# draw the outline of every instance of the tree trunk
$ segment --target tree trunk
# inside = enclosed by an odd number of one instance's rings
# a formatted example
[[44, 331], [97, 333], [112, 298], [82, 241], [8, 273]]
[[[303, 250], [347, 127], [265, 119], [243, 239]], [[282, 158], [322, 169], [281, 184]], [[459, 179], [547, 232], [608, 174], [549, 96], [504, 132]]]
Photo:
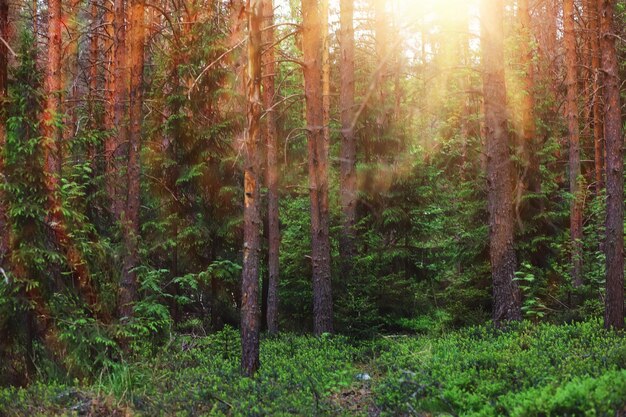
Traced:
[[113, 126], [114, 132], [105, 140], [105, 154], [106, 162], [105, 175], [108, 195], [111, 203], [111, 211], [115, 220], [119, 221], [124, 207], [125, 200], [123, 196], [122, 178], [120, 172], [122, 165], [120, 149], [127, 146], [128, 136], [127, 102], [128, 98], [128, 79], [126, 33], [126, 0], [114, 0], [114, 26], [115, 38], [113, 70]]
[[86, 302], [92, 307], [96, 305], [96, 295], [92, 287], [90, 273], [82, 255], [71, 239], [63, 212], [60, 191], [60, 183], [61, 161], [59, 150], [61, 142], [61, 131], [57, 123], [60, 116], [60, 95], [62, 79], [61, 68], [61, 9], [61, 0], [49, 0], [48, 7], [49, 16], [48, 23], [48, 49], [46, 73], [44, 90], [46, 99], [45, 106], [42, 116], [41, 130], [44, 166], [44, 171], [48, 210], [46, 223], [50, 228], [57, 243], [63, 251], [76, 283]]
[[482, 0], [480, 9], [481, 23], [481, 42], [483, 73], [483, 85], [487, 163], [488, 206], [489, 210], [490, 240], [490, 254], [493, 284], [494, 322], [498, 327], [504, 321], [521, 320], [521, 298], [519, 289], [514, 277], [516, 266], [516, 256], [514, 246], [513, 183], [512, 166], [509, 151], [509, 140], [504, 65], [503, 0]]
[[247, 106], [247, 126], [244, 136], [245, 144], [244, 195], [244, 237], [242, 283], [241, 329], [242, 335], [242, 371], [247, 376], [252, 376], [259, 367], [259, 344], [260, 322], [259, 289], [259, 267], [261, 222], [260, 207], [260, 194], [261, 154], [259, 146], [260, 139], [261, 97], [261, 56], [262, 44], [261, 40], [262, 0], [247, 0], [248, 16], [248, 56], [246, 84]]
[[[6, 179], [5, 166], [5, 158], [7, 138], [6, 123], [7, 119], [8, 67], [8, 49], [4, 43], [0, 42], [0, 176], [4, 183]], [[11, 229], [8, 220], [8, 204], [4, 188], [0, 187], [0, 267], [4, 269], [8, 269], [10, 238]], [[0, 36], [7, 42], [9, 42], [9, 0], [0, 0]]]
[[[99, 47], [99, 40], [100, 38], [98, 26], [99, 7], [98, 0], [91, 0], [90, 16], [91, 22], [89, 54], [89, 93], [88, 100], [89, 128], [94, 129], [98, 128], [95, 100], [98, 94], [98, 69]], [[95, 156], [94, 150], [90, 149], [91, 158], [89, 159], [93, 160]]]
[[274, 334], [278, 333], [278, 317], [279, 297], [278, 293], [279, 275], [279, 249], [280, 243], [278, 177], [278, 146], [276, 120], [276, 113], [273, 108], [275, 92], [275, 74], [276, 70], [274, 48], [274, 9], [272, 0], [263, 0], [264, 32], [263, 46], [266, 50], [263, 56], [263, 99], [266, 123], [265, 128], [267, 155], [266, 179], [268, 190], [268, 241], [269, 245], [268, 256], [269, 275], [267, 297], [267, 311], [266, 315], [268, 332]]
[[130, 54], [129, 61], [130, 73], [129, 120], [130, 124], [127, 178], [127, 195], [124, 222], [124, 240], [126, 252], [123, 267], [118, 306], [120, 318], [133, 316], [133, 304], [137, 299], [137, 275], [134, 270], [139, 264], [138, 246], [139, 232], [140, 182], [140, 165], [143, 95], [143, 82], [145, 35], [145, 5], [144, 0], [130, 0], [130, 25], [129, 38]]
[[353, 15], [354, 11], [354, 0], [341, 0], [340, 5], [340, 81], [341, 140], [340, 161], [340, 201], [342, 213], [342, 231], [339, 243], [340, 254], [342, 265], [342, 279], [347, 279], [352, 273], [353, 260], [356, 253], [355, 235], [357, 194], [356, 159], [356, 140], [353, 126], [355, 114], [355, 48]]
[[570, 204], [570, 223], [572, 275], [572, 280], [574, 287], [582, 287], [582, 232], [583, 220], [581, 191], [579, 185], [579, 177], [581, 173], [580, 158], [580, 141], [578, 115], [578, 106], [577, 65], [574, 0], [563, 0], [564, 24], [564, 41], [566, 52], [566, 62], [567, 112], [569, 139], [569, 183], [572, 200]]
[[305, 107], [306, 113], [309, 180], [311, 211], [311, 231], [314, 331], [315, 335], [333, 331], [332, 314], [332, 298], [330, 256], [328, 189], [328, 143], [324, 141], [322, 79], [322, 27], [317, 0], [302, 0], [302, 42], [304, 63], [303, 67], [305, 90]]
[[604, 130], [606, 149], [606, 188], [607, 192], [605, 252], [606, 256], [606, 287], [605, 310], [605, 328], [624, 329], [624, 243], [623, 220], [624, 216], [623, 171], [623, 141], [621, 127], [620, 88], [617, 55], [615, 43], [616, 36], [614, 17], [616, 1], [612, 0], [598, 0], [601, 19], [600, 30], [600, 48], [602, 52], [602, 64], [605, 111], [604, 116]]
[[600, 46], [599, 23], [600, 17], [598, 11], [598, 0], [589, 0], [591, 8], [589, 15], [590, 22], [589, 29], [589, 35], [591, 39], [591, 45], [593, 88], [592, 116], [593, 124], [594, 152], [595, 184], [596, 195], [600, 194], [604, 187], [604, 154], [602, 108], [602, 96], [601, 92], [602, 80], [601, 64], [600, 59], [601, 55]]

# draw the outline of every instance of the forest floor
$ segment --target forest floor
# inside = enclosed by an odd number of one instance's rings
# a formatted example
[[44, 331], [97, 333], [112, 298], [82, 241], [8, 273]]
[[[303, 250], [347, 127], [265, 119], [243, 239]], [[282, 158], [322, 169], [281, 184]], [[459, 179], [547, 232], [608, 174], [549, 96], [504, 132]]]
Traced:
[[169, 416], [517, 416], [617, 416], [626, 405], [626, 341], [622, 335], [604, 331], [596, 320], [568, 325], [520, 323], [502, 331], [486, 325], [435, 335], [381, 336], [373, 340], [354, 342], [340, 336], [316, 337], [288, 334], [262, 340], [261, 353], [262, 368], [254, 379], [241, 377], [239, 370], [239, 339], [237, 330], [228, 328], [219, 333], [204, 337], [178, 336], [160, 348], [143, 347], [136, 357], [104, 363], [99, 371], [82, 379], [40, 381], [24, 389], [12, 388], [0, 389], [0, 416], [86, 416], [90, 417]]

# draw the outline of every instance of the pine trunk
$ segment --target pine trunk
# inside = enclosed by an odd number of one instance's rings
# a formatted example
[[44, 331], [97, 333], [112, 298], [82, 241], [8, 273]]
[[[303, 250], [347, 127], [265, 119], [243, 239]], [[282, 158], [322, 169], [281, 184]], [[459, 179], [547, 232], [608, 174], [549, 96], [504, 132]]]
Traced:
[[606, 239], [605, 243], [606, 267], [605, 328], [624, 329], [624, 231], [623, 226], [624, 213], [623, 144], [621, 120], [620, 95], [620, 83], [618, 69], [617, 53], [615, 43], [616, 35], [614, 17], [616, 0], [598, 0], [601, 19], [600, 30], [600, 49], [602, 53], [602, 65], [605, 112], [604, 113], [604, 130], [606, 149], [606, 186], [607, 196], [606, 219]]
[[[5, 158], [7, 139], [6, 123], [7, 119], [8, 69], [8, 49], [4, 43], [0, 42], [0, 178], [6, 179], [5, 166]], [[5, 192], [3, 187], [0, 187], [0, 267], [4, 269], [8, 269], [10, 238], [11, 229], [8, 220], [8, 206]], [[9, 42], [9, 0], [0, 0], [0, 36], [7, 42]]]
[[330, 255], [328, 189], [328, 144], [324, 139], [324, 118], [322, 86], [322, 64], [323, 54], [322, 25], [317, 0], [302, 0], [303, 21], [302, 25], [303, 67], [305, 90], [305, 104], [307, 128], [307, 137], [311, 215], [311, 230], [314, 331], [316, 335], [333, 332], [333, 324]]
[[259, 367], [259, 340], [260, 326], [259, 277], [260, 241], [261, 226], [260, 199], [261, 152], [259, 147], [261, 131], [260, 122], [262, 108], [261, 103], [261, 59], [262, 41], [261, 37], [262, 7], [262, 0], [248, 0], [248, 57], [246, 82], [247, 110], [247, 126], [244, 133], [245, 149], [244, 188], [244, 237], [242, 283], [241, 327], [242, 339], [242, 371], [247, 376], [252, 376]]
[[572, 200], [570, 204], [570, 224], [572, 275], [572, 282], [575, 288], [582, 286], [582, 228], [583, 224], [582, 209], [582, 198], [579, 183], [579, 177], [581, 173], [580, 158], [580, 140], [578, 114], [577, 60], [574, 6], [574, 0], [564, 0], [563, 4], [564, 22], [564, 41], [566, 53], [566, 80], [567, 94], [566, 98], [569, 140], [569, 183]]
[[130, 19], [129, 44], [130, 48], [129, 65], [130, 71], [129, 120], [130, 126], [128, 138], [129, 142], [127, 178], [127, 195], [124, 219], [124, 240], [126, 252], [123, 267], [118, 306], [120, 317], [133, 317], [133, 302], [137, 300], [137, 275], [135, 269], [139, 263], [138, 247], [139, 231], [140, 183], [140, 166], [141, 143], [143, 95], [143, 82], [145, 35], [145, 5], [144, 0], [130, 0]]
[[340, 171], [340, 199], [342, 214], [342, 233], [340, 239], [340, 252], [342, 263], [342, 279], [347, 279], [352, 273], [353, 259], [356, 253], [355, 236], [357, 195], [356, 160], [356, 140], [353, 126], [355, 114], [355, 48], [353, 15], [354, 11], [354, 0], [341, 0], [340, 5], [340, 76], [341, 82], [340, 91], [341, 131]]
[[516, 269], [516, 256], [514, 246], [513, 181], [512, 167], [509, 150], [509, 139], [504, 62], [503, 0], [481, 0], [481, 42], [483, 73], [483, 85], [487, 163], [488, 206], [489, 210], [490, 240], [490, 254], [493, 284], [494, 322], [498, 327], [505, 321], [521, 319], [521, 298], [519, 289], [514, 277]]
[[263, 0], [264, 32], [263, 47], [265, 51], [263, 58], [263, 99], [266, 123], [265, 128], [265, 134], [267, 153], [266, 179], [268, 190], [268, 263], [269, 275], [267, 295], [267, 310], [266, 317], [269, 334], [275, 334], [279, 332], [278, 318], [279, 297], [278, 293], [279, 275], [279, 249], [280, 245], [278, 171], [278, 143], [276, 121], [276, 113], [274, 109], [275, 83], [275, 73], [276, 69], [274, 47], [274, 12], [272, 0]]

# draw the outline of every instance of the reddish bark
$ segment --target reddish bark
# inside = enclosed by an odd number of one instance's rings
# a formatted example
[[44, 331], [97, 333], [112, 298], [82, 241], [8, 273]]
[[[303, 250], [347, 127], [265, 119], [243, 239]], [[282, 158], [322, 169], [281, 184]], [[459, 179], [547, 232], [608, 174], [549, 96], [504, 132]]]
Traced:
[[311, 212], [311, 231], [314, 331], [315, 335], [333, 331], [332, 314], [332, 302], [329, 225], [328, 184], [328, 153], [329, 145], [324, 139], [322, 81], [322, 28], [319, 7], [315, 0], [302, 0], [302, 42], [304, 63], [303, 67], [305, 90], [305, 103], [307, 130], [308, 164]]
[[582, 287], [582, 239], [583, 235], [582, 198], [578, 179], [581, 174], [580, 157], [580, 141], [577, 100], [578, 96], [577, 62], [576, 45], [574, 0], [563, 0], [564, 22], [564, 43], [566, 51], [566, 62], [567, 112], [569, 139], [569, 180], [570, 192], [573, 198], [570, 204], [570, 224], [572, 275], [572, 282], [575, 287]]
[[490, 237], [490, 254], [493, 284], [493, 313], [494, 323], [499, 326], [504, 321], [521, 320], [521, 295], [514, 277], [516, 266], [516, 256], [514, 246], [513, 182], [512, 165], [509, 152], [509, 140], [504, 61], [503, 0], [482, 0], [480, 9], [481, 21], [481, 42], [483, 74], [483, 85], [486, 141], [488, 198]]
[[42, 144], [44, 157], [44, 171], [48, 210], [46, 221], [52, 232], [56, 242], [62, 249], [72, 272], [75, 281], [85, 301], [91, 306], [96, 306], [96, 295], [92, 285], [89, 270], [80, 252], [73, 242], [67, 229], [66, 220], [63, 213], [60, 192], [61, 159], [59, 151], [61, 140], [61, 131], [58, 126], [58, 122], [60, 107], [60, 95], [62, 79], [61, 69], [61, 0], [49, 0], [48, 51], [45, 84], [45, 94], [46, 100], [41, 123]]
[[139, 229], [140, 183], [140, 164], [143, 94], [144, 51], [145, 43], [145, 5], [144, 0], [130, 0], [130, 25], [129, 38], [130, 54], [128, 64], [130, 69], [129, 124], [130, 122], [127, 179], [127, 193], [126, 206], [123, 218], [124, 224], [124, 242], [126, 249], [121, 281], [118, 305], [120, 317], [133, 317], [133, 304], [137, 299], [138, 282], [135, 269], [139, 263], [138, 247]]
[[261, 44], [262, 0], [247, 0], [248, 24], [249, 37], [248, 42], [246, 89], [247, 103], [247, 126], [244, 137], [245, 145], [244, 191], [244, 237], [242, 283], [241, 327], [242, 339], [242, 371], [247, 376], [252, 376], [259, 367], [259, 344], [260, 322], [259, 285], [260, 235], [262, 225], [260, 211], [261, 154], [259, 146], [261, 133], [260, 122], [262, 109], [261, 102]]
[[263, 0], [264, 32], [263, 46], [266, 50], [263, 56], [263, 100], [265, 111], [265, 134], [267, 153], [266, 181], [268, 189], [268, 262], [269, 275], [267, 298], [267, 309], [266, 316], [268, 332], [272, 334], [278, 333], [278, 317], [279, 297], [278, 293], [279, 275], [279, 248], [280, 244], [278, 183], [279, 179], [278, 168], [278, 143], [276, 121], [276, 113], [273, 108], [275, 92], [275, 73], [276, 69], [274, 47], [274, 12], [272, 0]]
[[601, 55], [600, 46], [598, 4], [597, 0], [589, 0], [590, 9], [589, 16], [590, 21], [589, 28], [589, 33], [591, 48], [591, 64], [593, 81], [592, 85], [593, 91], [592, 114], [593, 126], [594, 152], [595, 187], [596, 195], [600, 194], [604, 187], [604, 147], [602, 110], [602, 96], [601, 92], [602, 80], [601, 64], [600, 59]]
[[340, 168], [340, 201], [342, 213], [342, 233], [340, 239], [340, 253], [342, 261], [342, 278], [346, 279], [351, 273], [353, 259], [356, 253], [355, 242], [356, 209], [357, 201], [356, 152], [356, 140], [353, 125], [355, 114], [355, 48], [353, 14], [354, 10], [354, 0], [340, 0], [340, 75], [341, 82], [340, 91], [341, 131]]
[[604, 245], [606, 258], [606, 282], [605, 315], [604, 323], [606, 328], [624, 329], [624, 234], [623, 225], [624, 213], [623, 144], [620, 101], [620, 85], [617, 55], [615, 43], [615, 0], [598, 0], [600, 16], [600, 49], [602, 53], [602, 62], [604, 101], [605, 106], [604, 119], [604, 132], [606, 148], [606, 190], [607, 194], [606, 219], [606, 240]]

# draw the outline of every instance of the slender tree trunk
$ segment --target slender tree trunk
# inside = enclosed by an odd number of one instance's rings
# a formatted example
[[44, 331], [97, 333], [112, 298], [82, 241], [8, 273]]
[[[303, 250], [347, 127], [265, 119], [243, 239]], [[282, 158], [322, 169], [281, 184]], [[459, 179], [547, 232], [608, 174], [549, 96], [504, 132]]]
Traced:
[[376, 119], [377, 135], [380, 140], [384, 134], [387, 126], [387, 92], [386, 88], [387, 72], [387, 67], [386, 63], [389, 45], [388, 44], [389, 40], [387, 35], [388, 25], [387, 13], [385, 9], [385, 2], [380, 0], [374, 0], [375, 22], [375, 45], [377, 58], [380, 63], [379, 71], [377, 75], [377, 104]]
[[536, 152], [536, 130], [534, 108], [534, 71], [532, 41], [531, 17], [529, 7], [529, 0], [519, 0], [519, 16], [522, 35], [522, 40], [520, 43], [522, 64], [524, 68], [524, 74], [523, 78], [524, 92], [522, 103], [522, 137], [523, 141], [525, 162], [528, 166], [526, 176], [526, 186], [529, 191], [533, 193], [539, 193], [541, 190], [541, 181], [539, 169], [539, 162]]
[[[8, 67], [8, 49], [4, 43], [0, 42], [0, 177], [3, 183], [6, 181], [5, 160], [7, 137], [6, 124], [7, 119]], [[8, 266], [11, 229], [8, 220], [8, 203], [4, 189], [0, 186], [0, 267], [6, 270]], [[10, 42], [9, 35], [9, 0], [0, 0], [0, 35], [6, 42]]]
[[342, 231], [340, 239], [340, 254], [342, 262], [342, 279], [347, 279], [352, 273], [353, 260], [356, 253], [355, 235], [357, 194], [356, 159], [356, 140], [353, 126], [355, 114], [355, 47], [353, 15], [354, 11], [354, 0], [341, 0], [340, 5], [340, 81], [341, 140], [340, 161], [340, 201], [342, 213]]
[[248, 58], [246, 83], [247, 87], [247, 126], [245, 131], [244, 210], [244, 236], [242, 286], [242, 304], [241, 321], [242, 343], [242, 371], [247, 376], [252, 376], [259, 367], [259, 344], [260, 322], [259, 289], [259, 270], [261, 219], [260, 209], [261, 155], [259, 146], [261, 133], [260, 120], [262, 110], [261, 101], [261, 53], [262, 47], [261, 26], [263, 9], [261, 0], [247, 0], [248, 22]]
[[268, 256], [269, 278], [267, 296], [267, 312], [266, 317], [269, 334], [278, 334], [278, 317], [279, 297], [278, 293], [279, 275], [279, 253], [280, 239], [279, 216], [278, 171], [278, 143], [276, 121], [276, 113], [273, 107], [275, 100], [275, 73], [276, 69], [274, 47], [274, 13], [273, 0], [263, 0], [264, 32], [263, 46], [266, 50], [263, 56], [263, 101], [265, 109], [265, 135], [267, 151], [267, 158], [266, 179], [268, 190], [268, 241], [269, 245]]
[[138, 284], [135, 269], [139, 263], [138, 247], [139, 231], [140, 185], [140, 166], [141, 143], [143, 95], [144, 52], [145, 42], [145, 0], [130, 0], [130, 25], [129, 38], [130, 54], [128, 63], [130, 70], [129, 123], [130, 121], [127, 179], [127, 195], [124, 219], [124, 240], [126, 252], [123, 267], [118, 306], [120, 317], [133, 317], [133, 304], [137, 299]]
[[620, 85], [617, 56], [615, 41], [616, 37], [614, 16], [616, 0], [598, 0], [601, 19], [600, 30], [600, 48], [602, 52], [602, 64], [605, 111], [604, 116], [604, 131], [606, 147], [606, 188], [607, 192], [605, 252], [606, 256], [606, 287], [605, 310], [605, 328], [624, 329], [624, 236], [623, 225], [624, 215], [623, 142], [621, 120], [620, 93]]
[[48, 49], [46, 73], [44, 90], [46, 99], [45, 106], [42, 116], [41, 130], [44, 165], [44, 171], [48, 210], [46, 222], [50, 228], [58, 245], [62, 248], [77, 285], [85, 300], [91, 307], [96, 305], [96, 294], [92, 287], [90, 273], [81, 253], [72, 241], [63, 212], [60, 191], [60, 183], [61, 161], [59, 150], [61, 142], [61, 130], [57, 125], [60, 109], [60, 96], [62, 79], [61, 68], [61, 0], [49, 0], [48, 7], [49, 16], [48, 21]]
[[481, 45], [483, 65], [483, 86], [486, 142], [488, 198], [490, 233], [490, 253], [493, 283], [494, 323], [498, 326], [504, 321], [521, 319], [521, 298], [519, 289], [514, 277], [516, 266], [516, 256], [514, 246], [513, 181], [512, 166], [509, 151], [509, 141], [504, 62], [503, 0], [482, 0], [480, 9], [481, 23]]
[[302, 34], [306, 111], [310, 198], [311, 206], [311, 229], [313, 296], [314, 331], [315, 335], [333, 331], [332, 297], [331, 280], [328, 194], [328, 144], [324, 139], [324, 118], [322, 84], [322, 52], [323, 46], [321, 18], [317, 0], [302, 0], [302, 11], [303, 15]]
[[583, 220], [581, 191], [579, 185], [579, 178], [581, 174], [580, 157], [580, 140], [578, 114], [577, 58], [576, 49], [574, 0], [563, 0], [564, 22], [564, 41], [566, 52], [566, 64], [567, 112], [569, 139], [569, 180], [570, 192], [573, 198], [570, 204], [570, 232], [572, 248], [571, 254], [572, 270], [572, 282], [575, 287], [582, 287], [582, 232]]
[[[105, 8], [104, 17], [103, 36], [104, 64], [104, 96], [105, 100], [104, 113], [104, 128], [109, 134], [105, 139], [104, 143], [105, 169], [105, 183], [108, 194], [112, 191], [112, 152], [111, 148], [115, 137], [110, 133], [114, 130], [115, 94], [114, 90], [115, 86], [115, 49], [116, 25], [114, 9], [112, 9], [110, 3], [105, 1], [103, 4]], [[110, 193], [107, 197], [112, 198]]]
[[[90, 15], [91, 23], [89, 53], [89, 94], [88, 99], [89, 119], [89, 124], [90, 128], [94, 129], [98, 127], [95, 100], [98, 95], [98, 73], [99, 45], [100, 34], [99, 33], [99, 18], [99, 7], [98, 0], [91, 0]], [[93, 148], [90, 152], [92, 157], [89, 159], [93, 160], [95, 156]]]
[[126, 17], [126, 0], [114, 0], [114, 25], [115, 39], [113, 71], [113, 128], [115, 132], [105, 140], [105, 154], [106, 162], [105, 175], [107, 187], [107, 193], [111, 202], [111, 211], [115, 220], [119, 220], [124, 207], [125, 200], [123, 196], [122, 178], [120, 172], [122, 165], [120, 150], [128, 145], [128, 121], [127, 117], [128, 85], [129, 80], [127, 64]]
[[591, 8], [589, 16], [590, 20], [590, 26], [589, 34], [591, 41], [591, 51], [592, 61], [591, 61], [593, 81], [593, 97], [592, 108], [594, 151], [595, 185], [596, 196], [600, 194], [604, 187], [604, 152], [602, 110], [602, 99], [601, 88], [602, 84], [600, 40], [599, 29], [599, 23], [600, 17], [598, 11], [598, 0], [589, 0]]

